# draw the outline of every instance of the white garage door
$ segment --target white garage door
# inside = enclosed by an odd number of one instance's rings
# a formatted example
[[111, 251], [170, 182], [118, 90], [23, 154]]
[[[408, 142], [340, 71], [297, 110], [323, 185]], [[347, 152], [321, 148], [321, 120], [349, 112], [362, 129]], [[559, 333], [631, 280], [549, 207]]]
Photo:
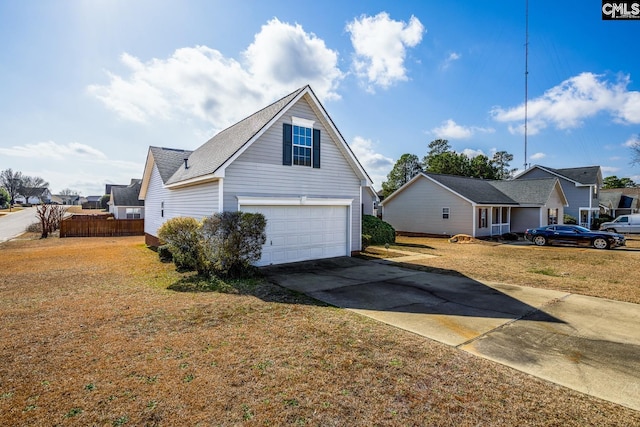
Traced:
[[264, 214], [267, 220], [266, 234], [267, 238], [266, 243], [263, 247], [262, 258], [256, 265], [260, 266], [349, 255], [348, 240], [348, 220], [347, 216], [348, 208], [344, 206], [240, 206], [241, 211]]

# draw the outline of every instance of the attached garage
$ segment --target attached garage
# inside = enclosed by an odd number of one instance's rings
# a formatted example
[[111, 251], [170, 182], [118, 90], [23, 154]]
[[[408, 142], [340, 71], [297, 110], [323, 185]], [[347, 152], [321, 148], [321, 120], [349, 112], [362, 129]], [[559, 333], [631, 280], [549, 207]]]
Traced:
[[308, 199], [302, 198], [280, 199], [261, 199], [239, 198], [239, 209], [245, 212], [262, 213], [268, 221], [266, 231], [267, 239], [262, 252], [262, 258], [256, 265], [260, 266], [350, 255], [350, 237], [351, 199]]

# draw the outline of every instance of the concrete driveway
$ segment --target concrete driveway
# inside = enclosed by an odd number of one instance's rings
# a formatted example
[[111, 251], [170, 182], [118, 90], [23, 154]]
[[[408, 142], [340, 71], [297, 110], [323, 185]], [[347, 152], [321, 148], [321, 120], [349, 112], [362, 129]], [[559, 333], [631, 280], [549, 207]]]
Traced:
[[502, 284], [482, 283], [466, 277], [438, 274], [398, 267], [390, 261], [371, 261], [346, 257], [266, 267], [261, 269], [270, 281], [328, 303], [441, 342], [567, 387], [640, 411], [640, 305], [632, 304], [554, 291]]

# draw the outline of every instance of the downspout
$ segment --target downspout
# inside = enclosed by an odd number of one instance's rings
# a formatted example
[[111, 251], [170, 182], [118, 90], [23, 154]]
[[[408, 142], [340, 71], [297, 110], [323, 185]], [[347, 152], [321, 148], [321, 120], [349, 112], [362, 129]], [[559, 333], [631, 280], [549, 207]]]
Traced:
[[472, 233], [472, 237], [474, 238], [476, 237], [477, 217], [477, 207], [473, 202], [472, 204], [472, 221], [473, 219], [472, 225], [473, 229], [472, 227], [473, 232]]
[[218, 181], [218, 213], [222, 213], [224, 210], [224, 202], [223, 200], [224, 196], [223, 185], [224, 179], [220, 178]]

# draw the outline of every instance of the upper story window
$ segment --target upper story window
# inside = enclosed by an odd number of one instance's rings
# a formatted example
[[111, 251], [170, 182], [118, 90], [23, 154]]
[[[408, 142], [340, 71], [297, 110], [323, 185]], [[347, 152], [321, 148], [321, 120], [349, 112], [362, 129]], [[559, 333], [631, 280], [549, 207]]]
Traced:
[[321, 130], [314, 128], [315, 121], [296, 117], [291, 117], [291, 123], [283, 123], [283, 165], [289, 166], [294, 165], [320, 168], [320, 158]]
[[442, 218], [445, 219], [449, 219], [450, 215], [450, 208], [446, 207], [443, 207], [442, 210]]
[[292, 142], [293, 154], [293, 165], [311, 166], [312, 152], [312, 129], [305, 127], [293, 125], [293, 138]]

